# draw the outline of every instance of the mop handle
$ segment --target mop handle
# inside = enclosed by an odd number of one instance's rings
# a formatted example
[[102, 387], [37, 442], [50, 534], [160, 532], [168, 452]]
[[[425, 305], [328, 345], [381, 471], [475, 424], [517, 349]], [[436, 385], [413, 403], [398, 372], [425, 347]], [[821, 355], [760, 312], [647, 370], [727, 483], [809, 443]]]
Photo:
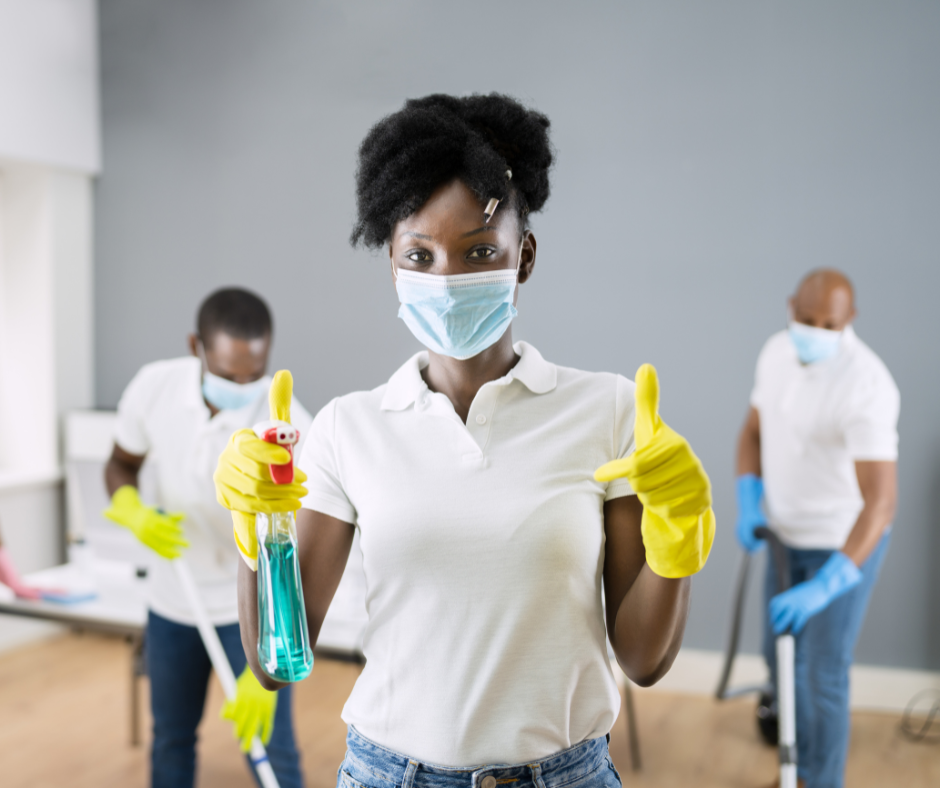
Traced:
[[[190, 570], [184, 559], [178, 558], [173, 561], [176, 572], [195, 618], [198, 630], [211, 662], [223, 688], [226, 698], [231, 701], [235, 699], [237, 691], [236, 678], [222, 646], [216, 630], [209, 618]], [[254, 736], [249, 755], [264, 788], [280, 788], [270, 763], [264, 746], [259, 737]]]

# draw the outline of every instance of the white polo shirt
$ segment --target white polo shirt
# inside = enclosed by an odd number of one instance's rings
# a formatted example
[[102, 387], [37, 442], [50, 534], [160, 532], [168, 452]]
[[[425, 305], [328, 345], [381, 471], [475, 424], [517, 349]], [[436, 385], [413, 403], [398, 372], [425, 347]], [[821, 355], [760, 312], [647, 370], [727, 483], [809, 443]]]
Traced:
[[429, 356], [421, 352], [405, 363], [384, 386], [334, 399], [316, 416], [299, 464], [309, 476], [304, 506], [358, 526], [367, 587], [368, 623], [364, 638], [366, 665], [344, 709], [343, 719], [380, 745], [425, 761], [450, 766], [530, 762], [610, 731], [621, 700], [607, 657], [601, 597], [604, 542], [603, 502], [633, 493], [626, 480], [598, 484], [592, 476], [598, 465], [633, 452], [634, 383], [620, 376], [558, 367], [545, 361], [533, 347], [521, 342], [514, 346], [521, 359], [506, 376], [481, 387], [463, 424], [446, 395], [430, 392], [421, 375]]
[[844, 331], [838, 355], [825, 361], [802, 366], [786, 330], [771, 336], [760, 353], [751, 403], [760, 413], [761, 465], [769, 523], [789, 546], [804, 549], [842, 549], [863, 507], [855, 466], [855, 461], [895, 461], [898, 455], [899, 393], [891, 374], [875, 353], [860, 340], [850, 325]]
[[[232, 433], [269, 418], [268, 395], [261, 395], [253, 404], [237, 410], [222, 410], [213, 418], [203, 399], [201, 388], [201, 362], [194, 356], [154, 362], [143, 367], [132, 380], [119, 401], [115, 443], [129, 453], [147, 456], [147, 463], [153, 465], [158, 500], [144, 502], [186, 515], [181, 523], [190, 546], [184, 552], [214, 625], [232, 624], [238, 621], [236, 580], [239, 557], [233, 539], [231, 514], [217, 502], [212, 478], [218, 458]], [[148, 604], [155, 613], [181, 624], [196, 624], [170, 562], [147, 550], [152, 560], [148, 573]], [[311, 415], [294, 399], [291, 411], [292, 422], [300, 431], [302, 441], [309, 432]]]

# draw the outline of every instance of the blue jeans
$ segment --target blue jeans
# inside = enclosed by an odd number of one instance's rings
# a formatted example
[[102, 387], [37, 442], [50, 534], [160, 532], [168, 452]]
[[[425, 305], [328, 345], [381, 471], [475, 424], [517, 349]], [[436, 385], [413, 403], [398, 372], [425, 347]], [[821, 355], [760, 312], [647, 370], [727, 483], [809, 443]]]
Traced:
[[[152, 770], [152, 788], [190, 788], [195, 782], [197, 728], [202, 717], [211, 669], [211, 663], [200, 638], [197, 628], [172, 622], [150, 611], [146, 635], [146, 656], [150, 678], [153, 721]], [[279, 691], [273, 731], [267, 752], [281, 788], [302, 788], [303, 784], [292, 728], [292, 698], [291, 687]], [[237, 623], [216, 628], [229, 661], [236, 677], [244, 670], [247, 663]], [[237, 743], [233, 738], [232, 749], [236, 753]], [[246, 760], [253, 774], [253, 766]]]
[[[862, 566], [862, 581], [850, 591], [834, 600], [829, 606], [811, 618], [796, 640], [796, 660], [795, 667], [798, 776], [806, 781], [807, 788], [842, 788], [850, 729], [849, 698], [849, 669], [852, 663], [855, 647], [873, 587], [876, 581], [889, 544], [890, 533], [886, 533]], [[832, 550], [803, 550], [788, 548], [792, 585], [811, 579], [832, 554]], [[768, 558], [765, 591], [765, 615], [764, 654], [772, 679], [776, 685], [775, 637], [767, 615], [769, 599], [777, 593], [778, 586], [774, 562]]]
[[337, 775], [337, 788], [490, 788], [494, 786], [507, 788], [622, 788], [621, 780], [609, 756], [606, 737], [589, 740], [547, 758], [529, 764], [513, 766], [484, 765], [473, 767], [446, 767], [415, 761], [404, 755], [387, 749], [366, 738], [350, 725], [347, 736], [347, 753]]

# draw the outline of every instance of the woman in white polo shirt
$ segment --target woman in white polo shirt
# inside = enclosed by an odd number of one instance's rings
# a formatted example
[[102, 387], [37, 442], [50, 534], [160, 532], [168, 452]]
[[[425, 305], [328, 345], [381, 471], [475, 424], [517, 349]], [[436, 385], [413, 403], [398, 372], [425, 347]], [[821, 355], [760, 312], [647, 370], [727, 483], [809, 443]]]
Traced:
[[[344, 709], [349, 748], [338, 781], [349, 788], [424, 785], [451, 788], [491, 788], [505, 781], [548, 788], [563, 785], [620, 785], [605, 742], [621, 702], [606, 654], [606, 633], [625, 672], [637, 683], [651, 685], [668, 671], [680, 645], [689, 605], [690, 576], [704, 565], [715, 532], [708, 479], [686, 441], [659, 420], [656, 371], [642, 367], [637, 384], [615, 374], [589, 373], [553, 365], [523, 341], [513, 345], [510, 328], [519, 289], [533, 274], [537, 245], [526, 218], [547, 201], [552, 157], [547, 118], [502, 95], [460, 97], [437, 95], [413, 101], [378, 123], [361, 144], [357, 184], [359, 218], [351, 240], [373, 248], [388, 245], [393, 279], [402, 305], [399, 315], [428, 350], [411, 358], [381, 387], [336, 398], [317, 415], [298, 465], [308, 490], [298, 517], [299, 550], [309, 625], [314, 640], [341, 577], [356, 527], [360, 532], [367, 586], [366, 665]], [[215, 472], [219, 499], [230, 509], [248, 513], [301, 507], [300, 500], [270, 484], [267, 463], [287, 461], [286, 452], [243, 431], [234, 435]], [[256, 578], [247, 566], [257, 546], [249, 544], [240, 576], [240, 622], [255, 673], [269, 689], [277, 686], [257, 665]], [[602, 580], [607, 602], [606, 628], [602, 603]]]

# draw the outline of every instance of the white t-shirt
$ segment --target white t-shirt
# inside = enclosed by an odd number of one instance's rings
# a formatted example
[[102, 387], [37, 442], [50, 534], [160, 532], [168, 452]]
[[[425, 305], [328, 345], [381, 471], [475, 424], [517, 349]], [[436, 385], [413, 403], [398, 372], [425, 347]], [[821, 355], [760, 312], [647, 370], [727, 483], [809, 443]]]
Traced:
[[[183, 554], [193, 573], [212, 622], [219, 626], [238, 621], [236, 580], [239, 557], [233, 539], [231, 514], [217, 502], [212, 477], [218, 458], [232, 433], [269, 418], [268, 395], [260, 396], [253, 404], [237, 410], [222, 410], [213, 419], [201, 393], [201, 362], [193, 356], [149, 363], [138, 372], [120, 398], [114, 441], [128, 453], [147, 456], [147, 463], [153, 465], [158, 500], [144, 502], [171, 512], [183, 512], [186, 518], [181, 522], [190, 545]], [[171, 563], [148, 550], [151, 560], [148, 575], [148, 604], [154, 612], [173, 621], [190, 625], [196, 624]], [[302, 442], [309, 433], [311, 415], [294, 399], [290, 418], [300, 431]]]
[[558, 367], [545, 361], [533, 347], [521, 342], [514, 346], [521, 359], [509, 374], [480, 388], [464, 425], [446, 395], [429, 391], [419, 371], [428, 364], [427, 352], [411, 357], [384, 386], [334, 399], [316, 416], [299, 464], [309, 477], [304, 506], [358, 526], [367, 586], [366, 665], [344, 709], [343, 719], [378, 744], [424, 761], [450, 766], [530, 762], [610, 731], [621, 700], [607, 657], [601, 595], [605, 540], [603, 502], [633, 493], [625, 479], [599, 484], [592, 476], [598, 465], [633, 452], [634, 383], [620, 376]]
[[879, 357], [859, 339], [850, 325], [844, 330], [839, 353], [826, 361], [802, 366], [786, 330], [771, 336], [759, 355], [751, 405], [759, 411], [762, 473], [765, 489], [765, 501], [771, 527], [792, 547], [807, 549], [842, 549], [863, 507], [855, 466], [855, 461], [895, 461], [898, 455], [898, 422], [900, 399], [894, 380]]

